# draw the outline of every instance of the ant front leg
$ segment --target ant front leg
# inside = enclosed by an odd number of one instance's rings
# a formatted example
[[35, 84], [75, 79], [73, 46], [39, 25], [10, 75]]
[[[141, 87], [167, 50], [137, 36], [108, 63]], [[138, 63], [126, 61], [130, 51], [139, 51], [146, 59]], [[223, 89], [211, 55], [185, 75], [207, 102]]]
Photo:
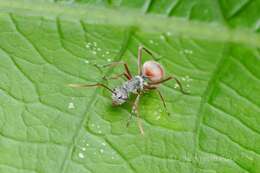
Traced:
[[111, 77], [108, 77], [104, 76], [103, 79], [108, 80], [119, 79], [121, 77], [127, 77], [125, 78], [129, 80], [128, 75], [124, 72], [125, 73], [118, 74]]
[[[122, 76], [124, 75], [128, 80], [132, 79], [132, 75], [129, 69], [127, 64], [125, 62], [121, 61], [117, 62], [113, 62], [108, 64], [102, 65], [100, 66], [103, 67], [112, 67], [120, 65], [124, 65], [125, 72], [122, 74], [118, 74]], [[115, 78], [115, 77], [113, 77], [111, 78]], [[116, 77], [116, 79], [117, 78], [119, 77]]]

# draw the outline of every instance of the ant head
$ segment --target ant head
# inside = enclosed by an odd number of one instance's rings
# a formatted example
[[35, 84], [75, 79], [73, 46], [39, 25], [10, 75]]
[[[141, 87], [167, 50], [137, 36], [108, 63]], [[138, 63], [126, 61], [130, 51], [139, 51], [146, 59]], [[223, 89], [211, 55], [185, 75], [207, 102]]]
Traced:
[[162, 65], [155, 61], [151, 60], [152, 61], [147, 61], [143, 64], [142, 71], [143, 75], [149, 79], [150, 81], [155, 82], [162, 80], [164, 76], [164, 70], [162, 66]]
[[112, 104], [115, 106], [120, 105], [126, 102], [128, 98], [128, 93], [123, 89], [119, 88], [115, 88], [114, 90], [113, 88], [112, 99]]

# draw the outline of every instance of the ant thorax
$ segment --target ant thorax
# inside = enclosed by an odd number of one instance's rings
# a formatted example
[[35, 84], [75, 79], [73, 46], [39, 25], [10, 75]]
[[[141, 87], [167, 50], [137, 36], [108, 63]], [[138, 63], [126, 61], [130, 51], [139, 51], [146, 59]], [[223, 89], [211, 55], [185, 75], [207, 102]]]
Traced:
[[137, 93], [137, 91], [142, 91], [147, 80], [148, 79], [144, 76], [138, 76], [140, 75], [133, 77], [132, 79], [127, 81], [120, 86], [113, 89], [112, 97], [112, 101], [113, 105], [120, 105], [127, 101], [128, 98], [130, 93]]

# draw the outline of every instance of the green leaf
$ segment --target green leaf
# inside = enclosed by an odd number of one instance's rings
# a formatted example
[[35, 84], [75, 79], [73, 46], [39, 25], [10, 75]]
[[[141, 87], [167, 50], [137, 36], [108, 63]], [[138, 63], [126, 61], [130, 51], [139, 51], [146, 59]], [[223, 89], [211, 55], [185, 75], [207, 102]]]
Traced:
[[[90, 172], [101, 173], [164, 172], [235, 173], [257, 173], [260, 169], [260, 44], [258, 8], [259, 1], [242, 0], [236, 1], [176, 1], [164, 0], [160, 1], [114, 0], [101, 1], [87, 0], [56, 2], [41, 0], [29, 1], [8, 0], [0, 2], [0, 135], [0, 173], [86, 173]], [[143, 45], [154, 53], [159, 62], [164, 66], [167, 75], [173, 75], [178, 78], [189, 95], [182, 94], [173, 80], [159, 86], [171, 115], [167, 115], [156, 92], [145, 93], [139, 105], [141, 119], [145, 132], [144, 136], [140, 135], [135, 116], [129, 127], [125, 127], [131, 111], [132, 97], [128, 103], [118, 107], [111, 106], [111, 95], [105, 90], [100, 88], [78, 89], [67, 87], [71, 83], [89, 83], [103, 82], [112, 87], [120, 85], [122, 80], [104, 81], [103, 76], [112, 76], [123, 71], [122, 67], [98, 70], [93, 64], [104, 64], [114, 61], [126, 61], [129, 65], [132, 73], [137, 74], [137, 50], [139, 45]], [[144, 53], [143, 61], [153, 58]]]

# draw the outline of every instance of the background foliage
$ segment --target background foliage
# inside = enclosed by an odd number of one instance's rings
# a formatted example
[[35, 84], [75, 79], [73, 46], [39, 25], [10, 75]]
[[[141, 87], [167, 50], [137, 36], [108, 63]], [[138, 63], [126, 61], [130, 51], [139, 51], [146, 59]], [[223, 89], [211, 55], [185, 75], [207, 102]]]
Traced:
[[[98, 173], [115, 172], [177, 172], [181, 173], [188, 172], [211, 173], [215, 172], [240, 173], [244, 172], [257, 173], [260, 169], [260, 60], [259, 10], [260, 0], [221, 0], [217, 1], [191, 0], [85, 0], [65, 1], [43, 0], [1, 0], [0, 5], [0, 152], [0, 173], [78, 173], [93, 172]], [[131, 108], [130, 103], [118, 108], [112, 107], [109, 93], [101, 89], [73, 89], [65, 86], [69, 83], [87, 83], [104, 82], [101, 77], [121, 73], [122, 68], [98, 70], [92, 64], [104, 64], [111, 61], [124, 60], [129, 64], [132, 72], [136, 72], [137, 47], [143, 45], [153, 51], [165, 68], [167, 75], [173, 74], [179, 78], [190, 95], [183, 95], [172, 81], [160, 87], [170, 111], [169, 118], [165, 113], [158, 96], [152, 92], [141, 98], [140, 110], [145, 130], [145, 137], [140, 135], [134, 119], [129, 128], [125, 127]], [[109, 81], [110, 87], [119, 85], [121, 81]], [[147, 54], [143, 60], [152, 59]]]

